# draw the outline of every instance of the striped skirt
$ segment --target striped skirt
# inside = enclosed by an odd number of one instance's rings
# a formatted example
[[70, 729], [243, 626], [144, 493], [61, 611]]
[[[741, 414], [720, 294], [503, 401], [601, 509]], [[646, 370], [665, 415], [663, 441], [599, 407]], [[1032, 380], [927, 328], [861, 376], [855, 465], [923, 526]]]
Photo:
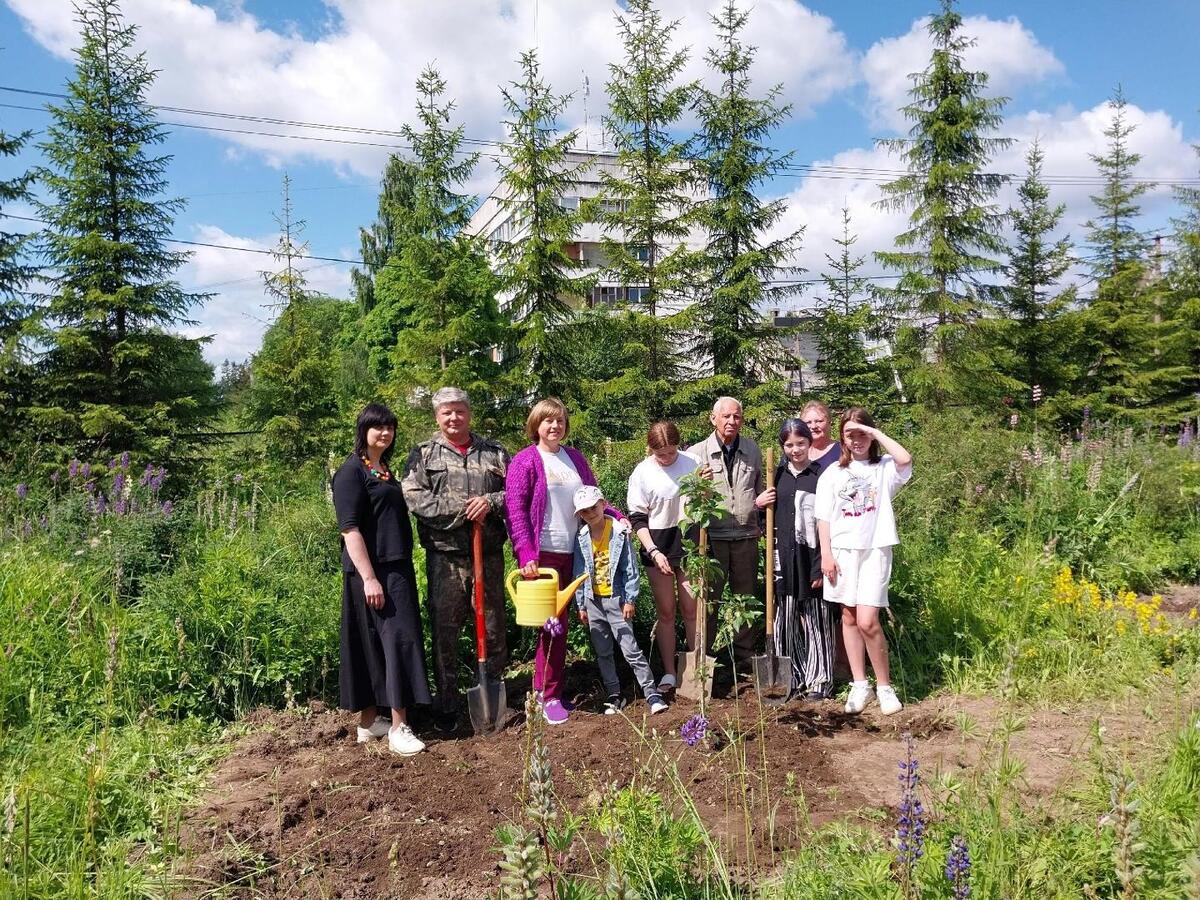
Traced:
[[840, 627], [841, 606], [824, 602], [820, 589], [806, 591], [807, 596], [782, 595], [777, 602], [774, 629], [776, 653], [790, 657], [793, 667], [796, 685], [801, 692], [820, 694], [824, 697], [832, 697], [837, 635]]

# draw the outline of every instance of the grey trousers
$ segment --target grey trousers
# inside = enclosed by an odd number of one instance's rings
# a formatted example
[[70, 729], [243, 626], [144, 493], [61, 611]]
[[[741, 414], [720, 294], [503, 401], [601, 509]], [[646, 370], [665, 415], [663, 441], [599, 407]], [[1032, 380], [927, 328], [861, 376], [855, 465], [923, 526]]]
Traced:
[[598, 598], [593, 595], [593, 599], [585, 601], [590, 636], [606, 691], [610, 696], [622, 692], [614, 656], [614, 644], [619, 645], [621, 653], [633, 671], [645, 697], [655, 693], [657, 689], [646, 657], [638, 646], [631, 623], [625, 621], [618, 601], [614, 598]]

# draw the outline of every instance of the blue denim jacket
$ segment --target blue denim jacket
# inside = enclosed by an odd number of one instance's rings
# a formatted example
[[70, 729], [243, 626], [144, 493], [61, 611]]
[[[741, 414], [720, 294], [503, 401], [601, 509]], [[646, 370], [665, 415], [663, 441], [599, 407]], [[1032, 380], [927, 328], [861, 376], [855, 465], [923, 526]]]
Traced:
[[[617, 527], [618, 523], [611, 516], [607, 516], [612, 522], [609, 552], [612, 569], [612, 599], [622, 606], [635, 603], [639, 592], [639, 566], [629, 532]], [[590, 528], [583, 522], [578, 533], [574, 553], [573, 574], [575, 578], [587, 571], [588, 576], [576, 591], [575, 600], [577, 607], [582, 610], [586, 601], [593, 600], [593, 587], [594, 565]]]

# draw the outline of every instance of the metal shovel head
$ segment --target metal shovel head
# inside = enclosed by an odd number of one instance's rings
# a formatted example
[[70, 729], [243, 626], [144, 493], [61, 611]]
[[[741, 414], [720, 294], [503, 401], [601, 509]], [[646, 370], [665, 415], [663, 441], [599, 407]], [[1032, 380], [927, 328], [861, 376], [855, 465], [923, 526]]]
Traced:
[[761, 700], [768, 705], [779, 705], [785, 703], [791, 696], [795, 689], [794, 673], [790, 657], [770, 652], [764, 655], [756, 656], [752, 659], [755, 688]]
[[707, 656], [703, 657], [703, 673], [699, 672], [696, 663], [697, 655], [694, 651], [678, 652], [676, 658], [677, 680], [676, 694], [687, 699], [698, 702], [701, 698], [711, 698], [712, 692], [713, 676], [716, 664], [715, 657]]
[[509, 714], [506, 697], [506, 686], [502, 679], [497, 679], [481, 671], [478, 684], [468, 689], [467, 694], [469, 715], [474, 732], [478, 735], [493, 733], [503, 728], [507, 721]]

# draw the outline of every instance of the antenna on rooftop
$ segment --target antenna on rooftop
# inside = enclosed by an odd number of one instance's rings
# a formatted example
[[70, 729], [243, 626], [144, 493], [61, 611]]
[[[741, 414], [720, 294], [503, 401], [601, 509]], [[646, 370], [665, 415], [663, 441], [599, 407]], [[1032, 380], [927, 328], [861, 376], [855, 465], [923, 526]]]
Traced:
[[583, 99], [585, 151], [590, 151], [589, 119], [588, 112], [588, 102], [590, 95], [590, 83], [588, 77], [585, 72], [583, 80], [584, 86]]

